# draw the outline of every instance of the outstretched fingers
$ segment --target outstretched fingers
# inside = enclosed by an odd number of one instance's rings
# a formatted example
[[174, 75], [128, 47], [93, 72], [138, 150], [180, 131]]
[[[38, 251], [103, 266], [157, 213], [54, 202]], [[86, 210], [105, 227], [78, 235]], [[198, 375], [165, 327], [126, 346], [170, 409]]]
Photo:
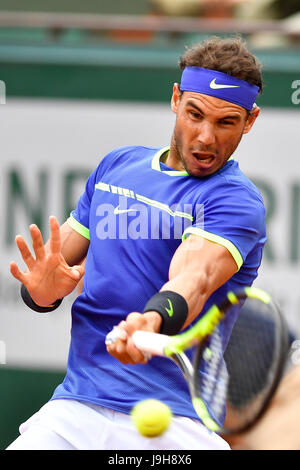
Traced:
[[20, 271], [16, 263], [15, 262], [11, 262], [10, 265], [10, 271], [13, 276], [23, 284], [25, 284], [25, 274]]
[[50, 228], [50, 252], [53, 254], [59, 254], [61, 250], [60, 226], [55, 216], [50, 216], [49, 220]]
[[16, 236], [15, 240], [20, 252], [23, 259], [29, 270], [31, 270], [34, 265], [35, 261], [24, 239], [21, 235], [17, 235], [19, 236]]
[[37, 260], [41, 260], [45, 258], [46, 254], [46, 252], [42, 235], [40, 229], [34, 224], [33, 224], [29, 227], [32, 239], [32, 244], [36, 257]]

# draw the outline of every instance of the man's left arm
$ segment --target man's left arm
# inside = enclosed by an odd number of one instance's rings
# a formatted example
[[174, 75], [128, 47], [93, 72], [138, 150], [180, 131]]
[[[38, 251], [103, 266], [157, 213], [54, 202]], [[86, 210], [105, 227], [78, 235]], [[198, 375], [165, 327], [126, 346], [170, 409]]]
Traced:
[[[198, 316], [210, 295], [227, 281], [237, 272], [238, 268], [236, 263], [231, 253], [224, 247], [218, 244], [196, 235], [190, 235], [178, 248], [175, 253], [170, 264], [169, 273], [169, 281], [161, 288], [160, 292], [169, 291], [175, 292], [184, 298], [187, 304], [188, 310], [186, 319], [181, 329], [185, 328], [188, 325]], [[142, 314], [137, 312], [130, 313], [127, 317], [126, 320], [120, 323], [121, 338], [118, 342], [112, 345], [108, 346], [108, 352], [123, 363], [143, 363], [146, 361], [143, 355], [134, 346], [131, 336], [136, 330], [143, 330], [155, 332], [160, 332], [162, 321], [161, 315], [155, 311], [150, 311]]]

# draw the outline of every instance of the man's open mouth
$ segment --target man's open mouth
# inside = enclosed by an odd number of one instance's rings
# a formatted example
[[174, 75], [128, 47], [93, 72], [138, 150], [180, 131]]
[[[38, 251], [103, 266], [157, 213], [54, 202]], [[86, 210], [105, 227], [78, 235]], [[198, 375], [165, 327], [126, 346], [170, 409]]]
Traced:
[[210, 165], [214, 159], [214, 155], [213, 154], [209, 154], [193, 152], [193, 155], [201, 164], [206, 165]]

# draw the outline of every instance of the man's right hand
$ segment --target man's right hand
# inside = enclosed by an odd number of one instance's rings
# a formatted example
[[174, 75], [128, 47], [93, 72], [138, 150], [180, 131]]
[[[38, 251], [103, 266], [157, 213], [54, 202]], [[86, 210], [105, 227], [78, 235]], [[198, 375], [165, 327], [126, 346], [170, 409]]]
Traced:
[[23, 237], [19, 234], [16, 238], [16, 243], [23, 259], [28, 268], [25, 272], [21, 272], [15, 262], [11, 262], [10, 267], [11, 274], [18, 280], [25, 285], [34, 302], [40, 306], [47, 306], [59, 299], [64, 297], [73, 291], [84, 274], [84, 267], [81, 265], [69, 266], [62, 255], [61, 248], [60, 226], [55, 216], [49, 217], [50, 229], [50, 239], [46, 246], [45, 245], [39, 228], [35, 225], [30, 225], [30, 230], [35, 258], [32, 255]]

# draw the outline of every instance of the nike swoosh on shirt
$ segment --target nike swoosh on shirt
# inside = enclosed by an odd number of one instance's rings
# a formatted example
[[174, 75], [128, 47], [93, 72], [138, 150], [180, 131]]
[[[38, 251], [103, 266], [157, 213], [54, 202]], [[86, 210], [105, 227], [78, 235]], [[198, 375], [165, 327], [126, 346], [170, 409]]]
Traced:
[[117, 206], [114, 210], [114, 214], [120, 214], [130, 212], [132, 212], [130, 211], [137, 212], [133, 209], [119, 209], [119, 206]]
[[210, 88], [215, 89], [219, 89], [232, 88], [236, 88], [240, 86], [231, 85], [221, 84], [216, 84], [215, 82], [216, 78], [214, 78], [210, 83]]
[[168, 317], [172, 317], [174, 312], [173, 311], [173, 306], [169, 298], [167, 298], [167, 299], [169, 303], [169, 309], [167, 306], [165, 309], [167, 313], [170, 316]]

